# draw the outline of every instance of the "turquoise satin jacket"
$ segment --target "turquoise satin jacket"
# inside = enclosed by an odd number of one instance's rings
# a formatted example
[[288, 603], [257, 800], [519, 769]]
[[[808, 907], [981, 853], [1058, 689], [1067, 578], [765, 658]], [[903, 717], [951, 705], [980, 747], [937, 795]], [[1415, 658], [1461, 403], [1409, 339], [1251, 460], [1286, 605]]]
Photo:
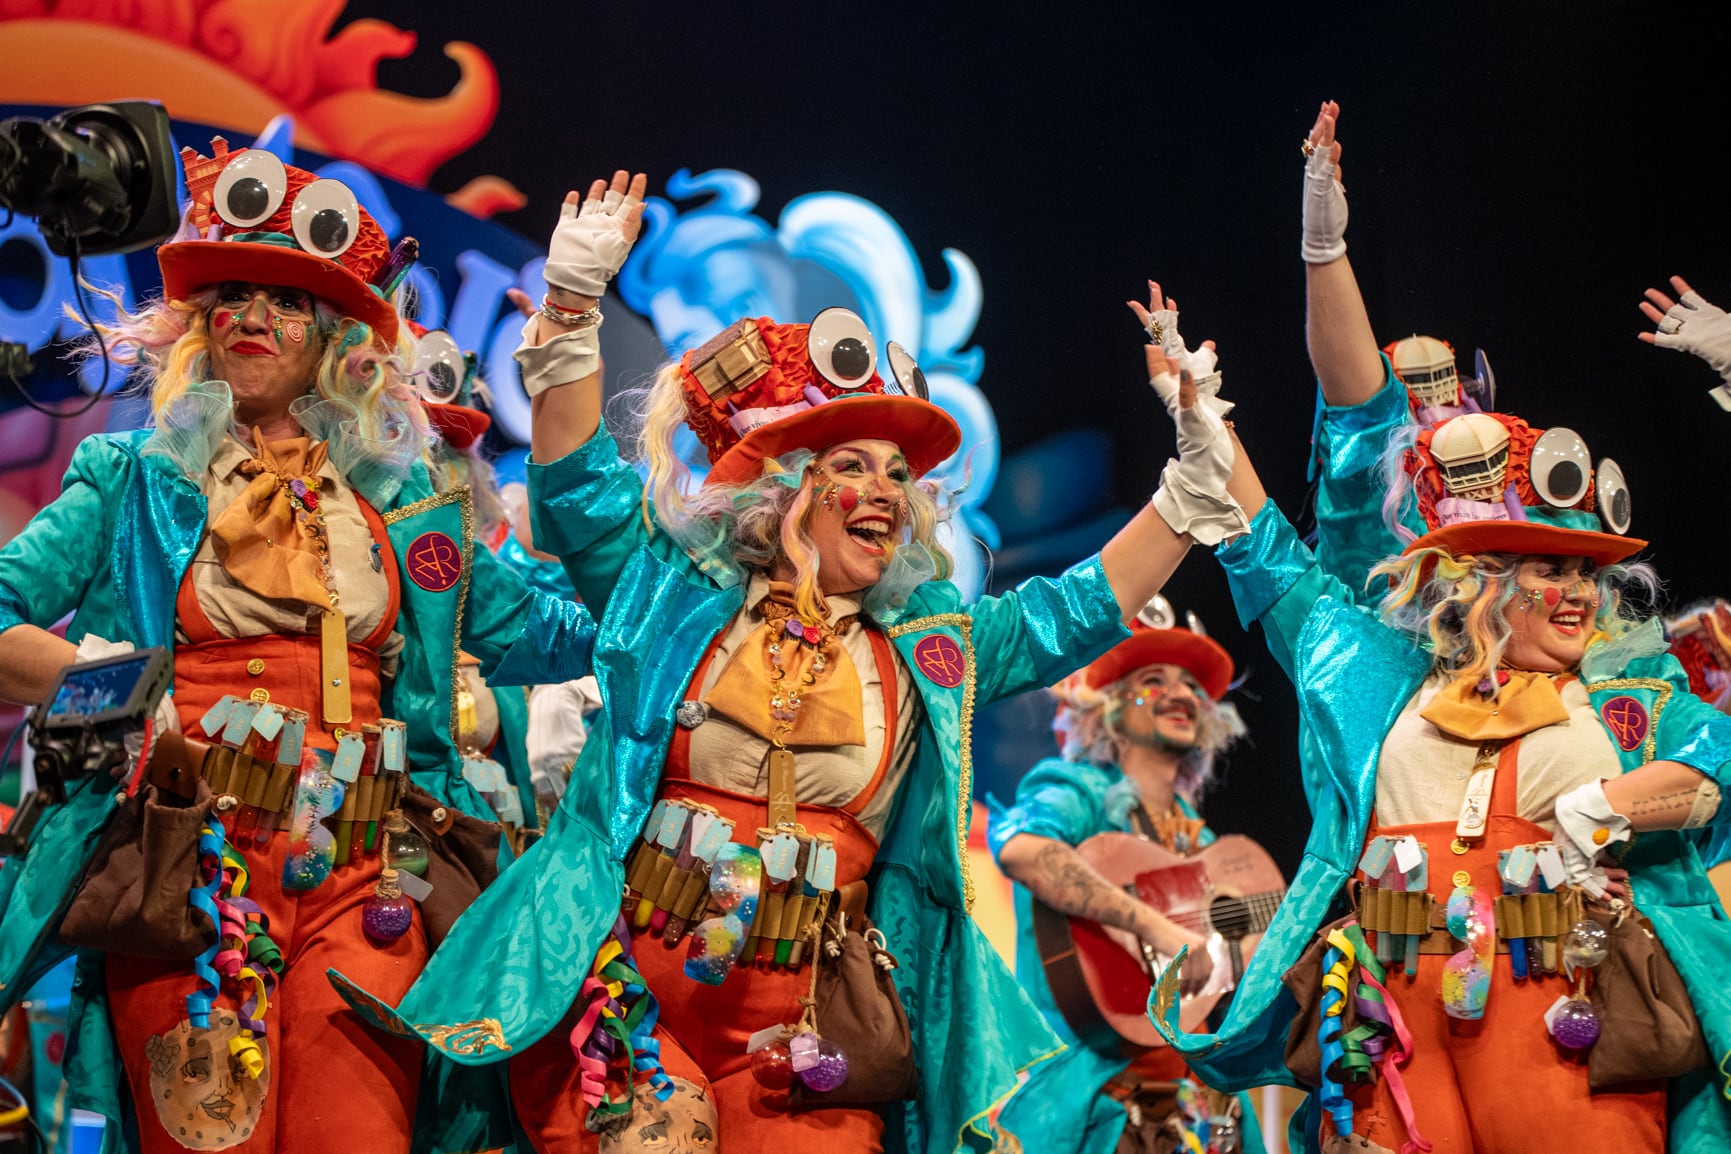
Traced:
[[[717, 581], [643, 518], [641, 481], [604, 428], [567, 458], [529, 469], [535, 540], [562, 558], [578, 593], [601, 615], [594, 665], [605, 702], [546, 835], [465, 913], [398, 1008], [388, 1007], [333, 972], [338, 989], [381, 1028], [419, 1038], [461, 1063], [493, 1063], [521, 1052], [554, 1028], [572, 1004], [593, 958], [617, 919], [625, 860], [657, 795], [678, 704], [704, 651], [743, 606], [744, 586], [736, 572]], [[944, 1154], [985, 1136], [987, 1114], [1014, 1089], [1018, 1074], [1060, 1046], [968, 913], [973, 896], [964, 849], [971, 810], [971, 725], [976, 705], [1054, 681], [1128, 636], [1098, 557], [1055, 580], [1035, 578], [1004, 595], [965, 605], [953, 584], [934, 581], [918, 586], [904, 606], [877, 619], [906, 662], [925, 708], [913, 763], [901, 788], [872, 873], [871, 915], [902, 964], [894, 974], [912, 1026], [920, 1077], [919, 1099], [888, 1109], [887, 1148]], [[934, 647], [963, 657], [955, 682], [941, 668], [929, 677], [915, 649], [935, 637]]]
[[[1398, 715], [1431, 671], [1431, 657], [1407, 634], [1386, 625], [1323, 569], [1271, 500], [1252, 521], [1251, 532], [1217, 548], [1244, 625], [1260, 621], [1271, 653], [1292, 680], [1300, 697], [1300, 762], [1313, 822], [1302, 861], [1217, 1033], [1184, 1034], [1175, 1028], [1176, 1009], [1157, 991], [1150, 1008], [1156, 1024], [1202, 1077], [1221, 1088], [1236, 1089], [1275, 1082], [1296, 1085], [1283, 1060], [1285, 1035], [1296, 1005], [1280, 981], [1321, 925], [1344, 910], [1343, 885], [1355, 870], [1375, 804], [1377, 767], [1382, 742]], [[1636, 903], [1650, 919], [1689, 989], [1715, 1067], [1672, 1081], [1671, 1150], [1699, 1154], [1731, 1150], [1731, 927], [1688, 833], [1642, 832], [1624, 859]], [[1651, 721], [1646, 741], [1619, 755], [1624, 772], [1656, 759], [1679, 760], [1731, 787], [1731, 720], [1688, 692], [1685, 674], [1650, 624], [1618, 640], [1591, 646], [1582, 664], [1582, 679], [1596, 709], [1619, 697], [1632, 698]], [[1294, 1122], [1294, 1139], [1315, 1143], [1316, 1097]], [[1715, 826], [1731, 823], [1731, 812], [1722, 807]]]
[[[1387, 354], [1380, 354], [1385, 373], [1384, 385], [1370, 398], [1356, 406], [1330, 406], [1323, 401], [1319, 390], [1310, 469], [1316, 483], [1315, 512], [1318, 528], [1315, 551], [1318, 564], [1357, 595], [1363, 596], [1371, 567], [1405, 547], [1384, 522], [1382, 506], [1385, 488], [1380, 462], [1396, 429], [1414, 423], [1405, 386], [1395, 377]], [[1403, 513], [1404, 523], [1418, 536], [1427, 529], [1410, 501]]]
[[[385, 689], [384, 714], [409, 720], [408, 749], [413, 780], [435, 796], [489, 821], [492, 809], [463, 780], [453, 742], [455, 652], [459, 646], [477, 657], [494, 682], [524, 684], [586, 675], [596, 627], [583, 608], [534, 593], [484, 549], [474, 549], [467, 486], [435, 495], [425, 467], [417, 462], [398, 480], [350, 478], [384, 519], [400, 570], [401, 605], [396, 629], [406, 638], [396, 677]], [[208, 464], [172, 438], [141, 430], [88, 437], [75, 450], [60, 495], [0, 551], [0, 632], [24, 622], [46, 628], [73, 613], [66, 637], [75, 642], [88, 633], [145, 647], [175, 645], [175, 595], [207, 528], [207, 503], [196, 482]], [[26, 856], [0, 861], [0, 1010], [9, 1005], [70, 951], [58, 942], [55, 929], [116, 802], [112, 783], [106, 777], [70, 783], [68, 801], [43, 817]], [[118, 1140], [123, 1092], [103, 998], [100, 954], [82, 958], [72, 1008], [72, 1048], [66, 1059], [71, 1104], [109, 1117], [108, 1147]], [[462, 544], [459, 580], [440, 593], [424, 589], [406, 571], [410, 543], [432, 531]]]
[[[1128, 1119], [1123, 1104], [1101, 1093], [1108, 1082], [1126, 1069], [1130, 1060], [1121, 1054], [1104, 1054], [1080, 1042], [1059, 1011], [1044, 972], [1034, 935], [1031, 893], [1019, 883], [1013, 887], [1017, 924], [1015, 976], [1067, 1049], [1064, 1054], [1038, 1066], [1000, 1114], [1000, 1125], [1020, 1140], [1025, 1150], [1067, 1154], [1106, 1154], [1115, 1149]], [[1128, 806], [1141, 803], [1133, 786], [1118, 768], [1047, 758], [1036, 764], [1019, 782], [1014, 806], [992, 811], [987, 842], [995, 860], [1011, 837], [1025, 833], [1073, 846], [1106, 831], [1133, 832]], [[1260, 1154], [1265, 1149], [1249, 1097], [1245, 1094], [1241, 1148], [1244, 1154]], [[1213, 831], [1204, 826], [1198, 840], [1198, 849], [1216, 840]], [[1177, 804], [1188, 818], [1201, 815], [1181, 796]]]

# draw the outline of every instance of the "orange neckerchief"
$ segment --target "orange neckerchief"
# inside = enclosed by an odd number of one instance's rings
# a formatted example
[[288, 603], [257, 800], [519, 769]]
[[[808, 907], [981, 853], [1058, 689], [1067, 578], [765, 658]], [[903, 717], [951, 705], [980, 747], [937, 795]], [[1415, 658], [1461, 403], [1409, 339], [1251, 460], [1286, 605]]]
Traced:
[[[865, 744], [861, 683], [854, 664], [830, 625], [801, 626], [793, 610], [793, 586], [784, 582], [771, 582], [769, 592], [756, 608], [765, 623], [742, 641], [705, 700], [710, 709], [769, 741], [787, 745], [828, 747]], [[798, 640], [788, 630], [789, 621], [803, 632]], [[837, 625], [845, 631], [854, 618], [843, 618]], [[792, 717], [776, 717], [777, 710]], [[789, 708], [796, 697], [797, 708]]]
[[1459, 677], [1437, 693], [1421, 711], [1421, 716], [1451, 737], [1468, 742], [1506, 741], [1567, 720], [1568, 716], [1552, 673], [1508, 670], [1508, 679], [1493, 697], [1479, 692], [1480, 678]]
[[239, 470], [254, 478], [216, 519], [210, 528], [214, 552], [224, 569], [240, 584], [264, 598], [299, 601], [327, 611], [331, 603], [313, 518], [298, 519], [289, 495], [291, 481], [302, 481], [316, 505], [322, 480], [318, 473], [326, 459], [327, 445], [303, 436], [265, 443], [256, 427], [252, 432], [256, 455], [241, 463]]

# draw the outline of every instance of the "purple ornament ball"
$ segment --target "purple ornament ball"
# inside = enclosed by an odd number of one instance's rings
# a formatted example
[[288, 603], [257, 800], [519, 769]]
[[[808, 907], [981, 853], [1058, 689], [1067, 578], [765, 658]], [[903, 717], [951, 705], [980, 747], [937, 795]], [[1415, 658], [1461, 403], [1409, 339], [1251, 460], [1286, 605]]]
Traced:
[[1553, 1020], [1552, 1032], [1557, 1044], [1572, 1050], [1583, 1050], [1593, 1046], [1601, 1033], [1601, 1024], [1598, 1016], [1589, 1003], [1576, 999], [1571, 1001], [1560, 1010]]
[[814, 1092], [823, 1093], [835, 1090], [845, 1082], [848, 1074], [848, 1063], [844, 1051], [833, 1043], [826, 1040], [820, 1042], [817, 1063], [803, 1071], [799, 1075], [806, 1087]]
[[392, 943], [407, 931], [412, 923], [412, 902], [406, 897], [382, 898], [375, 896], [369, 898], [362, 911], [362, 928], [368, 938], [380, 945]]

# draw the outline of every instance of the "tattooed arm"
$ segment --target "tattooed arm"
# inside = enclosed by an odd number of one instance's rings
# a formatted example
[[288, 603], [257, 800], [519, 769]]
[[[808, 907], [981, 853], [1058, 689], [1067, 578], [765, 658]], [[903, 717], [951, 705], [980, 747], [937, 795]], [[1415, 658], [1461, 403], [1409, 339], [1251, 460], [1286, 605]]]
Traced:
[[1693, 828], [1706, 824], [1719, 806], [1719, 789], [1712, 779], [1690, 766], [1674, 761], [1659, 760], [1604, 783], [1604, 794], [1614, 811], [1625, 816], [1635, 831]]
[[1201, 991], [1213, 969], [1204, 938], [1181, 927], [1117, 887], [1088, 865], [1071, 846], [1057, 840], [1024, 833], [1012, 837], [999, 851], [999, 865], [1007, 875], [1027, 888], [1034, 897], [1061, 913], [1124, 930], [1153, 945], [1158, 952], [1169, 957], [1186, 944], [1190, 947], [1182, 972], [1181, 993], [1186, 995]]

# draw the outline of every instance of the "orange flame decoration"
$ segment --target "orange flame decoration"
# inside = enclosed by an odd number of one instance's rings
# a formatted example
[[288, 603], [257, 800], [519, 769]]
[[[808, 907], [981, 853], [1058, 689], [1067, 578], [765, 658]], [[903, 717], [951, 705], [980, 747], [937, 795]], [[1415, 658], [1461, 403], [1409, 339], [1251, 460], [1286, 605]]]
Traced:
[[[294, 116], [296, 145], [358, 164], [406, 183], [423, 187], [434, 169], [484, 137], [498, 109], [498, 78], [491, 60], [473, 43], [451, 42], [443, 50], [460, 67], [459, 79], [447, 96], [426, 100], [378, 89], [376, 70], [380, 60], [406, 58], [415, 48], [416, 34], [375, 19], [360, 19], [331, 34], [348, 0], [297, 0], [287, 3], [258, 0], [0, 0], [0, 38], [7, 46], [7, 67], [0, 71], [0, 103], [67, 105], [144, 96], [162, 101], [175, 118], [257, 135], [280, 112]], [[515, 191], [495, 176], [451, 199], [460, 206], [510, 206]]]

